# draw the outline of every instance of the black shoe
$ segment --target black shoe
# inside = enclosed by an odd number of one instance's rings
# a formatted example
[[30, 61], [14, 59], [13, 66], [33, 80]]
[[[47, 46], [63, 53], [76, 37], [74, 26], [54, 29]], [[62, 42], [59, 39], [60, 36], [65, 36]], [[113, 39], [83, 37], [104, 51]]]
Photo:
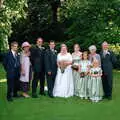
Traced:
[[32, 94], [32, 98], [38, 98], [37, 94]]
[[49, 95], [50, 98], [54, 98], [54, 96], [53, 95]]
[[15, 98], [19, 98], [23, 96], [16, 94], [12, 96]]
[[48, 94], [50, 98], [54, 98], [55, 97], [51, 94]]
[[112, 97], [110, 96], [106, 98], [109, 100], [112, 100]]
[[107, 99], [107, 96], [103, 96], [103, 99]]
[[40, 95], [45, 96], [47, 95], [43, 92], [44, 93], [40, 93]]
[[7, 98], [7, 101], [12, 102], [14, 100], [11, 98]]

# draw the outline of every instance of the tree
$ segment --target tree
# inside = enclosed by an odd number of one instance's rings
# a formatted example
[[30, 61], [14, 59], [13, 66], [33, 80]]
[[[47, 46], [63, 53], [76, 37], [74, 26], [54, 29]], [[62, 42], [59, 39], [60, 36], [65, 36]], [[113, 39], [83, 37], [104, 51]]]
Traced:
[[41, 36], [42, 37], [46, 40], [44, 41], [49, 41], [51, 39], [58, 40], [56, 41], [63, 40], [64, 36], [62, 28], [62, 24], [58, 21], [58, 8], [60, 5], [60, 1], [58, 0], [28, 0], [27, 4], [28, 4], [27, 14], [27, 18], [25, 20], [23, 19], [19, 19], [19, 21], [12, 24], [13, 32], [9, 40], [12, 41], [13, 39], [17, 39], [20, 43], [27, 40], [28, 41], [31, 43], [35, 43], [35, 40], [36, 38]]
[[12, 31], [12, 24], [14, 23], [21, 18], [25, 18], [26, 16], [26, 12], [25, 14], [24, 8], [27, 7], [26, 0], [3, 0], [5, 1], [0, 1], [2, 4], [2, 5], [0, 9], [0, 50], [3, 50], [8, 49], [8, 37], [11, 35]]
[[97, 46], [100, 47], [101, 42], [105, 40], [108, 41], [110, 42], [108, 43], [115, 43], [120, 42], [120, 0], [86, 0], [66, 0], [62, 6], [61, 9], [61, 22], [62, 22], [66, 25], [65, 32], [66, 35], [69, 41], [67, 41], [67, 42], [70, 47], [75, 43], [80, 43], [81, 47], [86, 49], [89, 45], [98, 43], [97, 44]]

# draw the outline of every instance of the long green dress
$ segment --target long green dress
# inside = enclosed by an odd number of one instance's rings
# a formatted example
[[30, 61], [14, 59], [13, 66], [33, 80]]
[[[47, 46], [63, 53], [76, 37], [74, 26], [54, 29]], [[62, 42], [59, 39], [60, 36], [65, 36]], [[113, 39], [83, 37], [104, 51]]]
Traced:
[[[73, 74], [74, 88], [74, 95], [76, 96], [80, 96], [78, 94], [79, 92], [78, 85], [79, 87], [78, 82], [80, 78], [80, 73], [74, 70], [73, 69]], [[73, 61], [73, 65], [79, 65], [81, 60], [81, 57], [73, 53], [72, 56]]]
[[[88, 97], [88, 82], [89, 78], [88, 74], [86, 75], [82, 76], [84, 77], [80, 76], [80, 78], [78, 82], [78, 87], [77, 87], [79, 91], [78, 92], [79, 97], [82, 99], [88, 99], [89, 95]], [[89, 60], [81, 60], [80, 64], [81, 68], [80, 73], [83, 74], [81, 73], [85, 73], [89, 72], [89, 68], [91, 64]]]
[[[97, 102], [101, 100], [102, 100], [103, 92], [102, 80], [100, 76], [95, 77], [91, 76], [90, 78], [89, 85], [88, 89], [89, 87], [89, 91], [90, 95], [89, 93], [90, 100], [94, 101], [92, 102]], [[99, 66], [98, 68], [91, 68], [90, 73], [91, 74], [95, 75], [96, 74], [100, 75], [101, 73], [102, 75], [102, 70]]]

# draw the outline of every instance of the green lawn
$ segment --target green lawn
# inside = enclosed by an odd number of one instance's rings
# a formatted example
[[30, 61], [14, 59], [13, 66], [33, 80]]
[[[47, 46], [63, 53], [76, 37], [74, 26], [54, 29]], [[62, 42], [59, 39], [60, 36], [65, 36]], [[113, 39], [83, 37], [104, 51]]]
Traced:
[[47, 97], [40, 97], [36, 99], [31, 98], [27, 99], [22, 98], [16, 99], [11, 103], [7, 102], [5, 98], [6, 92], [6, 86], [4, 70], [3, 69], [1, 65], [0, 67], [0, 112], [0, 120], [120, 120], [120, 72], [118, 71], [114, 71], [114, 81], [113, 100], [110, 101], [106, 100], [105, 100], [99, 103], [92, 103], [88, 101], [84, 100], [80, 100], [79, 98], [75, 97], [66, 99], [62, 98], [56, 98], [52, 99], [46, 96]]

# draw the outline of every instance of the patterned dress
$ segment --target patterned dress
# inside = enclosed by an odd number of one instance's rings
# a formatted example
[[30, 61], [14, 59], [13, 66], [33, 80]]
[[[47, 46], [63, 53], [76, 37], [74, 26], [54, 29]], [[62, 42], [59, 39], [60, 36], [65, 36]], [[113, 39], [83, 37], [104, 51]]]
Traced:
[[99, 54], [93, 54], [95, 55], [89, 54], [89, 59], [91, 63], [92, 63], [94, 59], [96, 59], [100, 62], [99, 63], [101, 67], [101, 59]]
[[20, 59], [21, 65], [23, 65], [23, 70], [24, 68], [25, 75], [22, 75], [21, 73], [20, 78], [20, 85], [21, 91], [26, 92], [29, 90], [29, 84], [32, 72], [31, 74], [31, 65], [29, 56], [26, 56], [23, 52], [20, 57], [21, 61]]
[[89, 70], [89, 68], [91, 64], [89, 60], [82, 60], [80, 63], [81, 68], [80, 73], [79, 73], [80, 78], [77, 85], [78, 90], [79, 88], [78, 95], [81, 99], [85, 98], [86, 100], [88, 97], [88, 82], [89, 78], [88, 74], [83, 76], [80, 75], [81, 74], [87, 73]]
[[[78, 85], [79, 87], [78, 83], [79, 83], [80, 76], [79, 72], [78, 72], [74, 70], [73, 69], [73, 74], [74, 88], [74, 95], [77, 96], [78, 96], [79, 91], [78, 93], [79, 90]], [[79, 65], [81, 60], [80, 56], [73, 54], [72, 53], [73, 65]]]
[[[92, 101], [97, 102], [101, 100], [102, 100], [103, 92], [102, 81], [101, 76], [93, 77], [92, 75], [90, 78], [89, 87], [89, 91], [90, 95], [89, 93], [90, 96], [89, 96]], [[98, 74], [96, 75], [101, 75], [102, 74], [102, 70], [99, 66], [98, 68], [91, 68], [90, 73], [90, 74], [94, 75]]]

